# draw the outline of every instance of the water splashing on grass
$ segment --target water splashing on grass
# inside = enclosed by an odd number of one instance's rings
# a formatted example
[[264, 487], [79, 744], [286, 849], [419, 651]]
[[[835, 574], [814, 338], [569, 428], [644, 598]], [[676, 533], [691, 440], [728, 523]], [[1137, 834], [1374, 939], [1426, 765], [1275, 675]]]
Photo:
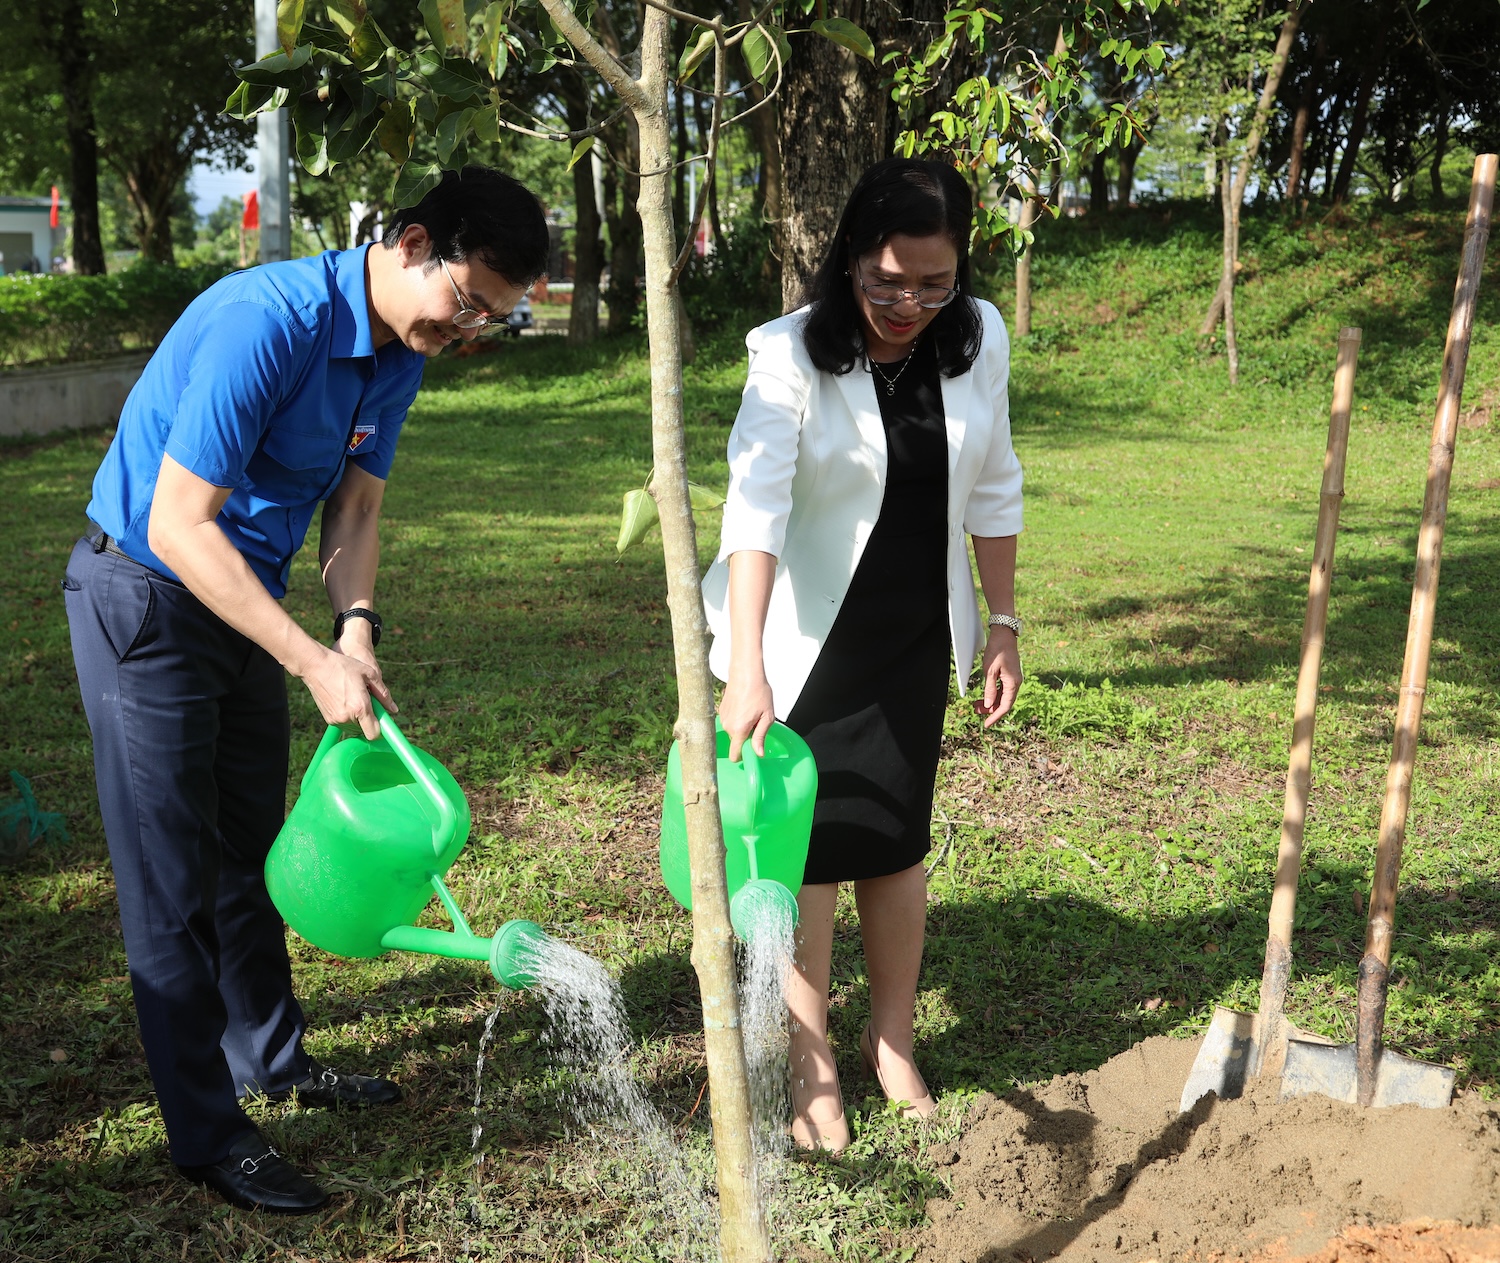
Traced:
[[[679, 1139], [646, 1094], [632, 1071], [632, 1042], [618, 984], [598, 961], [553, 938], [528, 947], [527, 971], [536, 979], [530, 990], [540, 998], [548, 1019], [541, 1040], [563, 1080], [562, 1105], [577, 1132], [592, 1138], [601, 1148], [608, 1169], [600, 1175], [628, 1210], [624, 1232], [647, 1250], [639, 1256], [692, 1263], [715, 1263], [719, 1259], [717, 1209], [713, 1150], [690, 1136]], [[741, 951], [741, 1017], [754, 1118], [753, 1137], [762, 1214], [784, 1202], [788, 1154], [787, 1035], [784, 987], [794, 950], [789, 926], [784, 934], [763, 934]], [[489, 1016], [480, 1042], [472, 1135], [476, 1181], [483, 1162], [480, 1104], [485, 1056], [499, 1008]], [[777, 1224], [786, 1216], [767, 1215], [775, 1236]]]

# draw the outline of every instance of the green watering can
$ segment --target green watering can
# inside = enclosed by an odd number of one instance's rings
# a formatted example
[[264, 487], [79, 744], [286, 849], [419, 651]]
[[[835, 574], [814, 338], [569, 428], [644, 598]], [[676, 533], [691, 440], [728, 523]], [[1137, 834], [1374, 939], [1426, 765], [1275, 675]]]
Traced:
[[[741, 762], [728, 759], [730, 737], [716, 721], [717, 784], [725, 847], [726, 880], [731, 900], [731, 919], [737, 936], [747, 941], [761, 933], [797, 922], [796, 892], [800, 889], [807, 857], [817, 786], [817, 771], [811, 751], [799, 735], [780, 723], [773, 723], [765, 738], [765, 756], [757, 756], [748, 740], [742, 747]], [[663, 879], [671, 895], [686, 909], [691, 909], [691, 883], [679, 745], [674, 742], [669, 754], [661, 829], [660, 858]]]
[[[373, 704], [382, 735], [373, 741], [329, 727], [301, 781], [301, 793], [268, 854], [265, 873], [268, 892], [285, 921], [302, 937], [322, 949], [343, 957], [369, 958], [394, 949], [452, 958], [487, 961], [501, 983], [516, 990], [533, 984], [534, 951], [548, 936], [530, 920], [510, 920], [490, 939], [475, 936], [442, 879], [468, 839], [471, 817], [463, 792], [451, 774], [432, 755], [411, 745], [379, 702]], [[435, 892], [451, 918], [453, 931], [417, 927], [413, 924]]]

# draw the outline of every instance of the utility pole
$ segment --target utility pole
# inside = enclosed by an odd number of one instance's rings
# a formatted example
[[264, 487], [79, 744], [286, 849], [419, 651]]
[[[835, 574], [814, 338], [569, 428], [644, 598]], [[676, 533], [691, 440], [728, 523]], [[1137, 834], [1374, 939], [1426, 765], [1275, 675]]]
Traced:
[[[257, 120], [257, 159], [259, 184], [260, 262], [267, 263], [291, 258], [290, 205], [290, 155], [288, 111], [284, 108], [260, 114]], [[277, 29], [277, 0], [255, 0], [255, 44], [257, 57], [261, 58], [281, 50]]]

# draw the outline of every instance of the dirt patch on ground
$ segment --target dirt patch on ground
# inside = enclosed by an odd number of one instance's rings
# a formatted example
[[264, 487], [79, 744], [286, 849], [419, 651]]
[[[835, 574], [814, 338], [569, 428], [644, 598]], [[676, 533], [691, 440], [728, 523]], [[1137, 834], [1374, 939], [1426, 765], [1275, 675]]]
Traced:
[[1366, 1111], [1316, 1096], [1280, 1103], [1275, 1082], [1259, 1083], [1236, 1102], [1206, 1098], [1189, 1115], [1177, 1116], [1177, 1102], [1199, 1043], [1158, 1037], [1137, 1045], [1093, 1072], [1061, 1076], [1037, 1089], [978, 1100], [959, 1143], [945, 1155], [953, 1196], [929, 1204], [932, 1223], [918, 1250], [921, 1263], [1013, 1263], [1058, 1258], [1067, 1263], [1115, 1260], [1315, 1259], [1317, 1263], [1438, 1263], [1500, 1260], [1500, 1232], [1481, 1230], [1500, 1221], [1500, 1110], [1467, 1093], [1442, 1112], [1411, 1107]]

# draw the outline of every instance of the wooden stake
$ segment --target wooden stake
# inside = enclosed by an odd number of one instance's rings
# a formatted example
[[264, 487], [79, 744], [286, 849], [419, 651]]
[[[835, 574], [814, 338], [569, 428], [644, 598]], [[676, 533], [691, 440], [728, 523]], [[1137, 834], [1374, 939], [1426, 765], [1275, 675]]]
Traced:
[[1258, 1011], [1259, 1035], [1254, 1044], [1256, 1063], [1248, 1068], [1251, 1075], [1279, 1074], [1285, 1061], [1288, 1033], [1284, 1008], [1292, 961], [1291, 941], [1302, 855], [1318, 691], [1338, 523], [1342, 503], [1354, 380], [1361, 330], [1350, 327], [1339, 332], [1336, 371], [1303, 636], [1278, 859]]
[[1448, 332], [1432, 438], [1393, 748], [1386, 784], [1364, 953], [1360, 963], [1357, 1044], [1358, 1100], [1368, 1106], [1373, 1098], [1383, 1029], [1394, 928], [1394, 913], [1418, 735], [1425, 696], [1442, 546], [1460, 406], [1474, 316], [1491, 219], [1497, 170], [1497, 155], [1487, 154], [1476, 159], [1462, 258]]

